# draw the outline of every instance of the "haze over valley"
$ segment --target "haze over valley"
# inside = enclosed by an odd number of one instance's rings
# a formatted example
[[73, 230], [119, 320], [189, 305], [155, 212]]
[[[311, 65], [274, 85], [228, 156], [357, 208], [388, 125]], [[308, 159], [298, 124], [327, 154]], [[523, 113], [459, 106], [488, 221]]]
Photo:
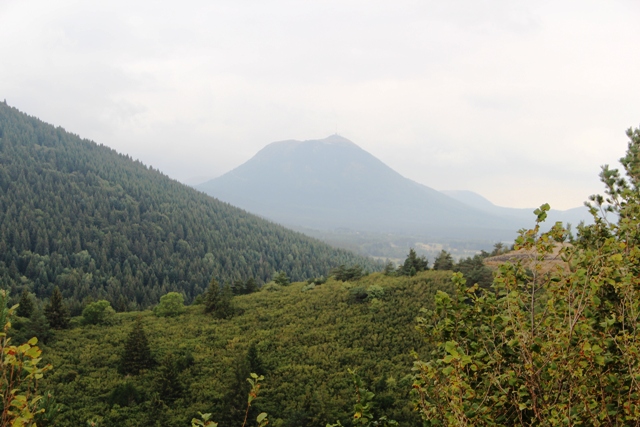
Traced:
[[[303, 141], [289, 140], [271, 143], [242, 165], [219, 177], [195, 186], [199, 190], [228, 203], [336, 245], [357, 250], [367, 255], [400, 259], [413, 247], [433, 259], [441, 249], [448, 250], [458, 257], [471, 255], [481, 249], [489, 249], [497, 242], [512, 242], [519, 229], [531, 226], [534, 219], [533, 210], [498, 207], [479, 195], [468, 191], [440, 192], [404, 177], [348, 139], [336, 134], [323, 139]], [[566, 211], [551, 210], [547, 223], [551, 225], [557, 221], [576, 225], [582, 221], [590, 222], [588, 209], [583, 206]]]

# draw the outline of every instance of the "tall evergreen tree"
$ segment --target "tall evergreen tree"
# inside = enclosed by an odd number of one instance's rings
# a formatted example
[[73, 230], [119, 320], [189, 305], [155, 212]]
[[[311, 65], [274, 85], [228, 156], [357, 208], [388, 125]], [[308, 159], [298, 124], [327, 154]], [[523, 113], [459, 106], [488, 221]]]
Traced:
[[250, 277], [247, 281], [245, 285], [245, 293], [248, 294], [255, 292], [258, 290], [258, 285], [256, 281], [253, 277]]
[[441, 250], [440, 254], [435, 258], [433, 268], [435, 270], [453, 270], [454, 264], [451, 254], [444, 250]]
[[226, 285], [221, 288], [215, 278], [213, 278], [210, 283], [204, 297], [204, 313], [211, 314], [218, 318], [225, 318], [230, 317], [233, 313], [232, 301], [233, 297], [233, 292], [230, 286]]
[[120, 373], [125, 374], [137, 375], [142, 370], [151, 368], [155, 363], [153, 358], [151, 352], [147, 337], [139, 316], [135, 322], [132, 330], [129, 334], [125, 343], [120, 362]]
[[51, 327], [55, 329], [65, 329], [69, 323], [69, 313], [67, 307], [63, 304], [62, 295], [58, 287], [56, 286], [53, 291], [48, 304], [44, 310], [45, 315]]
[[183, 388], [179, 378], [180, 373], [176, 357], [171, 353], [167, 353], [160, 364], [155, 380], [155, 388], [163, 402], [171, 403], [182, 396]]
[[285, 271], [279, 271], [273, 276], [272, 280], [277, 284], [282, 286], [286, 286], [290, 284], [290, 280]]
[[21, 295], [19, 302], [19, 306], [17, 310], [17, 316], [29, 318], [32, 313], [34, 308], [33, 301], [27, 289], [24, 289]]
[[265, 375], [265, 370], [261, 359], [257, 350], [255, 342], [253, 342], [250, 346], [247, 353], [247, 360], [249, 367], [250, 373], [254, 373], [258, 375]]
[[418, 257], [414, 249], [411, 247], [409, 253], [404, 263], [398, 270], [398, 275], [412, 276], [419, 272], [424, 271], [428, 269], [428, 262], [424, 256]]

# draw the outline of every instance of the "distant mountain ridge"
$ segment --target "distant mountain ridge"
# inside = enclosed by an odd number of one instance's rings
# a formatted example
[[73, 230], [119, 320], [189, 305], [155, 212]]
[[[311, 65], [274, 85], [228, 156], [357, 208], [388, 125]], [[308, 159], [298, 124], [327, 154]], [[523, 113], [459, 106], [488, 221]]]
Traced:
[[290, 140], [271, 143], [246, 162], [226, 174], [199, 185], [195, 188], [229, 203], [283, 224], [320, 229], [345, 228], [381, 232], [422, 234], [437, 237], [478, 237], [499, 240], [512, 239], [519, 226], [519, 219], [502, 216], [471, 206], [426, 186], [407, 179], [349, 140], [337, 134], [324, 139], [303, 141]]
[[[442, 193], [470, 206], [488, 213], [512, 218], [523, 223], [523, 226], [531, 226], [535, 218], [533, 214], [534, 208], [517, 208], [501, 207], [494, 204], [490, 201], [479, 194], [468, 190], [455, 190], [451, 191], [442, 191]], [[558, 221], [576, 226], [583, 220], [586, 224], [591, 224], [593, 220], [586, 207], [582, 206], [565, 210], [561, 210], [551, 209], [548, 213], [546, 224], [553, 224]]]

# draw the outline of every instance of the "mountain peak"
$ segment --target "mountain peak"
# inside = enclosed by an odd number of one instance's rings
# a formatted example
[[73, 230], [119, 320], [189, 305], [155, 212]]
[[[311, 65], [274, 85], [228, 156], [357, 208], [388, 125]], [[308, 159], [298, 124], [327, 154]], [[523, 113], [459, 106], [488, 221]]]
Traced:
[[[464, 235], [470, 227], [505, 229], [504, 221], [467, 206], [426, 186], [418, 184], [402, 176], [365, 150], [343, 136], [333, 134], [323, 139], [282, 141], [269, 144], [248, 161], [222, 176], [196, 187], [215, 197], [281, 223], [317, 229], [349, 228], [357, 230], [410, 233], [443, 234], [450, 230], [457, 235]], [[512, 236], [510, 228], [503, 234]]]
[[[353, 145], [357, 145], [348, 139], [336, 133], [325, 138], [320, 140], [316, 140], [319, 142], [322, 142], [326, 144], [334, 144]], [[315, 141], [304, 141], [307, 142], [317, 142]]]

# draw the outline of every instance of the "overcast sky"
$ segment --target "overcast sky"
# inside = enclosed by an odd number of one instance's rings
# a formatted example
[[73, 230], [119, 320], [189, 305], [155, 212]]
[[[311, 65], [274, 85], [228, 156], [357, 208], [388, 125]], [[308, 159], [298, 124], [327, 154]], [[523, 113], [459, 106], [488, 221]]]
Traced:
[[626, 149], [625, 129], [640, 126], [640, 1], [600, 1], [454, 1], [352, 1], [254, 0], [142, 1], [0, 0], [0, 98], [29, 114], [137, 158], [182, 181], [217, 176], [241, 164], [270, 142], [287, 139], [320, 139], [337, 132], [362, 147], [405, 176], [439, 190], [472, 189], [501, 206], [532, 207], [547, 202], [559, 210], [581, 205], [590, 194], [603, 191], [597, 175], [603, 163], [615, 165]]

